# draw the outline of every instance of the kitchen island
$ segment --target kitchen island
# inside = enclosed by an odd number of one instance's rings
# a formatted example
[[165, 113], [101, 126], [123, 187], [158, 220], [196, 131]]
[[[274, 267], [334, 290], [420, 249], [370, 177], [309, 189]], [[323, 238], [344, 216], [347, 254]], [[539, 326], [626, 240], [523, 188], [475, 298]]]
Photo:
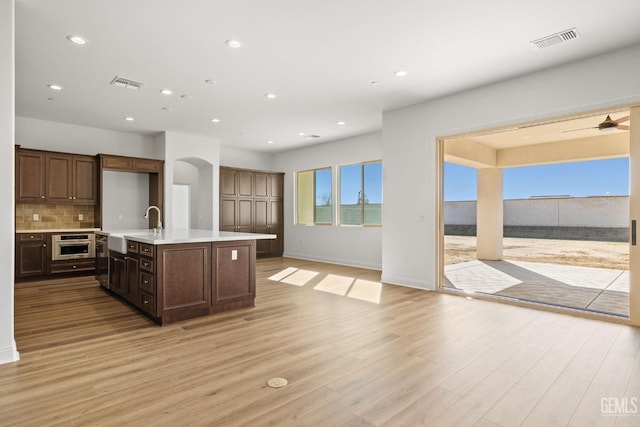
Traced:
[[274, 239], [276, 235], [249, 233], [192, 230], [163, 230], [159, 232], [148, 230], [109, 231], [109, 279], [106, 287], [113, 293], [126, 300], [160, 325], [235, 309], [254, 306], [255, 292], [256, 239]]

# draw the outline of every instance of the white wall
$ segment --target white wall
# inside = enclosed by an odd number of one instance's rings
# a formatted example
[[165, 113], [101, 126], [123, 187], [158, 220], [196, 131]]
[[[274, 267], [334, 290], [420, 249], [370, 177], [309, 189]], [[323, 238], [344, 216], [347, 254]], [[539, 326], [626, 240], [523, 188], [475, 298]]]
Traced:
[[148, 220], [142, 218], [148, 206], [149, 196], [149, 174], [129, 172], [104, 170], [102, 186], [103, 190], [102, 201], [102, 229], [107, 230], [120, 230], [147, 229], [149, 225]]
[[69, 124], [23, 117], [16, 117], [16, 143], [26, 148], [94, 155], [99, 153], [148, 158], [162, 159], [154, 146], [154, 136], [144, 135]]
[[190, 163], [183, 161], [175, 161], [173, 171], [174, 175], [173, 182], [175, 184], [189, 185], [189, 208], [190, 216], [189, 220], [191, 227], [189, 228], [199, 228], [199, 180], [200, 180], [198, 167]]
[[165, 167], [164, 172], [164, 224], [165, 228], [171, 229], [173, 225], [172, 220], [172, 190], [174, 182], [174, 169], [176, 160], [188, 162], [198, 168], [198, 187], [196, 196], [198, 200], [196, 221], [191, 223], [193, 228], [213, 230], [218, 230], [219, 225], [218, 212], [219, 188], [220, 142], [216, 139], [175, 132], [165, 132], [156, 137], [154, 144], [164, 150]]
[[[384, 230], [382, 242], [383, 281], [435, 290], [437, 273], [436, 256], [437, 223], [436, 212], [436, 138], [481, 129], [631, 103], [640, 101], [640, 81], [637, 77], [637, 71], [640, 67], [640, 45], [626, 49], [435, 100], [383, 113], [384, 205]], [[532, 50], [532, 55], [541, 53]]]
[[273, 171], [273, 161], [274, 155], [266, 153], [241, 149], [225, 145], [220, 145], [220, 165], [230, 167], [268, 171]]
[[[331, 166], [333, 170], [333, 206], [337, 206], [335, 174], [337, 165], [382, 159], [382, 134], [378, 132], [279, 153], [274, 158], [274, 170], [285, 172], [284, 193], [284, 222], [285, 226], [284, 237], [285, 256], [324, 261], [380, 269], [382, 258], [381, 244], [382, 228], [378, 227], [303, 226], [294, 224], [294, 190], [295, 172], [300, 171]], [[386, 174], [386, 166], [383, 161], [383, 175]], [[386, 227], [386, 218], [383, 218], [384, 227]], [[383, 203], [387, 202], [385, 193]]]
[[0, 188], [0, 199], [5, 200], [5, 204], [0, 211], [0, 264], [0, 363], [6, 363], [18, 360], [19, 356], [14, 338], [14, 220], [14, 190], [15, 186], [14, 165], [14, 101], [15, 97], [14, 86], [14, 0], [0, 0], [0, 178], [3, 184]]

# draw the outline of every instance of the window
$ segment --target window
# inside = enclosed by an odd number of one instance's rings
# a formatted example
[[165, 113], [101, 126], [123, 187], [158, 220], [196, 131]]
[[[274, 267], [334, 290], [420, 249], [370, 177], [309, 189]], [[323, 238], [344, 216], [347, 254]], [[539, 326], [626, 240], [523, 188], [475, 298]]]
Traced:
[[378, 161], [368, 163], [348, 165], [339, 167], [340, 209], [340, 224], [345, 225], [382, 225], [382, 163]]
[[296, 204], [296, 212], [297, 224], [307, 225], [320, 224], [332, 224], [332, 173], [331, 168], [325, 168], [296, 173], [296, 189], [297, 193]]

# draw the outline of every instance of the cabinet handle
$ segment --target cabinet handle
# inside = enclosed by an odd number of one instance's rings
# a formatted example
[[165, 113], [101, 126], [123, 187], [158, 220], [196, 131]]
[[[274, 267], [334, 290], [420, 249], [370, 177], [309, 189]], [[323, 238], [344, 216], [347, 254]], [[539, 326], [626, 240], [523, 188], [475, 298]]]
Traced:
[[148, 253], [149, 251], [149, 249], [148, 248], [144, 248], [143, 251]]
[[72, 268], [75, 269], [78, 267], [75, 265], [73, 265]]
[[145, 285], [150, 283], [149, 282], [148, 280], [144, 280], [144, 283]]
[[73, 199], [76, 200], [77, 198], [78, 197], [74, 196]]
[[42, 195], [41, 198], [44, 199], [45, 197], [46, 196]]
[[70, 196], [67, 198], [72, 199], [72, 197]]
[[30, 239], [34, 239], [34, 236], [32, 235], [30, 235]]
[[44, 246], [42, 247], [46, 248], [47, 247], [46, 243], [42, 245]]
[[146, 298], [143, 299], [143, 304], [149, 304], [149, 300]]

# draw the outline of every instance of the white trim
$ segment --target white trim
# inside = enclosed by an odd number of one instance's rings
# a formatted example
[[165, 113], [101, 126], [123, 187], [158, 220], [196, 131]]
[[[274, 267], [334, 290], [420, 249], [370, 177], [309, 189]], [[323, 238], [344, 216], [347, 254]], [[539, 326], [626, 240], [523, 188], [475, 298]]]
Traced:
[[382, 283], [395, 285], [418, 289], [422, 290], [431, 291], [435, 291], [435, 286], [433, 283], [429, 283], [425, 281], [407, 277], [403, 277], [395, 276], [397, 277], [389, 276], [385, 276], [383, 273], [381, 280]]
[[19, 352], [17, 351], [15, 342], [14, 340], [13, 346], [8, 348], [0, 349], [0, 364], [4, 364], [9, 363], [16, 362], [20, 359]]
[[340, 258], [322, 257], [316, 257], [300, 254], [285, 252], [282, 257], [285, 257], [310, 261], [315, 261], [329, 263], [339, 265], [362, 268], [367, 269], [381, 271], [381, 264], [364, 263], [356, 261], [350, 260], [345, 260]]

